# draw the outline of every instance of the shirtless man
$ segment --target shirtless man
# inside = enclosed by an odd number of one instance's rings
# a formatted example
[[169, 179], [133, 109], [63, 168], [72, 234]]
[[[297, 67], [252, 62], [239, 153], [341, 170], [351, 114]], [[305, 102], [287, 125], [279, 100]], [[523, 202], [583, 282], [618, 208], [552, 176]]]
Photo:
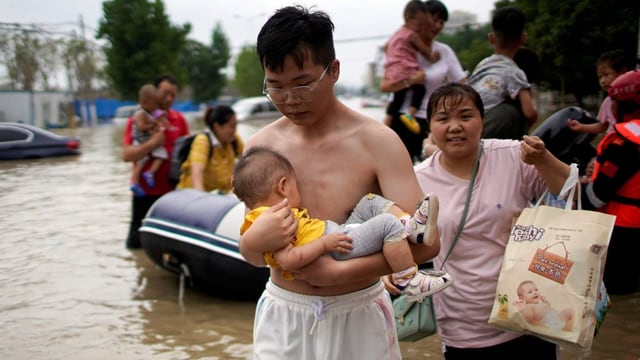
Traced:
[[[279, 9], [265, 24], [258, 35], [257, 52], [265, 72], [265, 93], [284, 116], [259, 131], [248, 140], [245, 150], [258, 145], [268, 145], [283, 154], [292, 163], [299, 180], [299, 190], [310, 215], [343, 223], [359, 199], [367, 193], [377, 193], [393, 201], [403, 209], [411, 212], [424, 196], [419, 187], [406, 149], [395, 133], [383, 124], [350, 109], [336, 98], [333, 87], [339, 77], [340, 63], [335, 57], [333, 41], [333, 24], [327, 14], [298, 6]], [[253, 341], [254, 359], [400, 359], [400, 354], [390, 299], [379, 277], [392, 272], [381, 253], [344, 261], [336, 261], [326, 255], [294, 273], [295, 281], [282, 279], [280, 269], [271, 269], [271, 278], [257, 306]], [[262, 214], [243, 236], [240, 243], [241, 254], [255, 266], [264, 266], [263, 252], [281, 248], [291, 242], [297, 225], [285, 200]], [[431, 247], [411, 245], [416, 263], [422, 263], [435, 256], [439, 250], [439, 238]]]

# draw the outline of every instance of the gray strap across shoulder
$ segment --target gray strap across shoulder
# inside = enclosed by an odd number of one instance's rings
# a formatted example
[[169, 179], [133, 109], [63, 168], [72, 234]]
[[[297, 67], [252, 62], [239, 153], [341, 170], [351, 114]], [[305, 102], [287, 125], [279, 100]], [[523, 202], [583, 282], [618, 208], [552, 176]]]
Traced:
[[447, 260], [451, 254], [454, 247], [459, 238], [462, 231], [467, 218], [468, 213], [472, 196], [472, 193], [479, 167], [480, 159], [482, 151], [482, 141], [478, 148], [477, 155], [475, 160], [473, 169], [468, 189], [465, 206], [463, 212], [460, 222], [453, 240], [446, 256], [442, 263], [440, 269], [442, 270]]

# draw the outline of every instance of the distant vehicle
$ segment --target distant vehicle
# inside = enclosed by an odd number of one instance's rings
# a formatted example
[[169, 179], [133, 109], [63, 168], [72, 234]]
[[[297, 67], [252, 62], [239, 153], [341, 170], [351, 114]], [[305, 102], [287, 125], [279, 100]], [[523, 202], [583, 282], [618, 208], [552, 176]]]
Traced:
[[49, 157], [76, 155], [80, 155], [80, 140], [76, 138], [58, 135], [50, 131], [26, 124], [16, 123], [0, 123], [0, 160], [8, 160]]
[[128, 105], [124, 106], [117, 107], [112, 123], [115, 125], [122, 126], [126, 125], [128, 118], [132, 116], [136, 111], [140, 109], [139, 105]]
[[252, 120], [269, 119], [275, 120], [282, 115], [272, 103], [265, 96], [261, 96], [255, 97], [244, 98], [237, 101], [231, 106], [236, 114], [236, 117], [239, 122]]

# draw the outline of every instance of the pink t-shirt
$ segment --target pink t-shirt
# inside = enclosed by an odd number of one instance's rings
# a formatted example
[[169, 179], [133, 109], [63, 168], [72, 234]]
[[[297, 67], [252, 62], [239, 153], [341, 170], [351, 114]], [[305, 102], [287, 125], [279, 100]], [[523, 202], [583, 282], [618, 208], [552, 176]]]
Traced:
[[607, 96], [601, 103], [597, 117], [598, 121], [603, 124], [607, 124], [608, 128], [607, 132], [614, 131], [614, 127], [616, 123], [616, 119], [611, 108], [612, 100]]
[[393, 34], [387, 44], [385, 70], [385, 78], [393, 83], [401, 81], [408, 78], [414, 74], [419, 70], [417, 59], [417, 51], [409, 41], [409, 36], [415, 32], [403, 26]]
[[[483, 152], [466, 223], [460, 237], [444, 267], [454, 278], [453, 284], [442, 292], [434, 295], [439, 334], [446, 345], [454, 347], [469, 348], [492, 346], [516, 338], [519, 334], [503, 331], [488, 325], [488, 320], [494, 300], [498, 277], [512, 222], [534, 197], [541, 195], [546, 188], [544, 181], [533, 166], [525, 164], [520, 158], [520, 141], [487, 139], [483, 143]], [[438, 226], [441, 243], [440, 253], [434, 260], [434, 266], [439, 269], [448, 251], [460, 221], [466, 200], [469, 181], [453, 176], [440, 165], [442, 151], [437, 151], [430, 157], [414, 168], [423, 193], [434, 192], [440, 199]]]

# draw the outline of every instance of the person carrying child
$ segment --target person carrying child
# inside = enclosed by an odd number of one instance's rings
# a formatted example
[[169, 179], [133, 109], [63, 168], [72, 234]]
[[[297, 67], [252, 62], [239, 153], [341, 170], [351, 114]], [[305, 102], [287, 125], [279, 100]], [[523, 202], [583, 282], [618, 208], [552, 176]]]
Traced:
[[301, 198], [294, 169], [288, 160], [278, 152], [263, 146], [256, 146], [246, 152], [235, 167], [232, 183], [234, 193], [249, 209], [241, 229], [242, 235], [262, 212], [286, 198], [298, 223], [295, 240], [284, 248], [264, 253], [265, 262], [273, 268], [282, 268], [282, 277], [288, 280], [295, 279], [291, 272], [307, 265], [326, 253], [339, 261], [372, 254], [381, 250], [392, 270], [392, 283], [412, 302], [419, 301], [448, 287], [452, 281], [450, 274], [435, 274], [419, 271], [406, 240], [431, 246], [434, 242], [438, 208], [438, 198], [433, 194], [427, 194], [411, 217], [394, 203], [379, 195], [369, 193], [362, 197], [344, 224], [340, 225], [333, 221], [311, 218], [307, 210], [301, 207]]
[[425, 5], [422, 1], [412, 0], [407, 3], [404, 10], [404, 25], [393, 34], [386, 45], [386, 56], [384, 76], [389, 83], [403, 83], [403, 88], [394, 92], [393, 97], [386, 110], [385, 124], [390, 124], [394, 115], [399, 113], [408, 91], [411, 90], [411, 102], [407, 112], [401, 115], [400, 119], [410, 131], [416, 134], [421, 132], [419, 123], [415, 120], [415, 115], [425, 97], [426, 89], [423, 83], [416, 83], [411, 79], [421, 71], [417, 58], [418, 52], [431, 62], [437, 62], [440, 58], [440, 52], [432, 52], [431, 47], [426, 45], [419, 32], [427, 12]]
[[[166, 115], [164, 111], [159, 108], [157, 90], [155, 86], [151, 84], [144, 84], [139, 91], [139, 103], [140, 109], [134, 115], [132, 127], [134, 145], [138, 145], [144, 143], [150, 139], [152, 134], [161, 126], [166, 122]], [[146, 193], [139, 183], [142, 177], [149, 187], [155, 187], [155, 174], [159, 170], [163, 163], [168, 157], [167, 150], [162, 146], [158, 146], [148, 155], [136, 161], [134, 164], [131, 189], [135, 196], [144, 196]], [[143, 172], [143, 168], [148, 161], [151, 161], [151, 165], [147, 170]]]
[[612, 110], [617, 120], [613, 132], [608, 132], [598, 145], [595, 164], [592, 176], [587, 183], [583, 184], [582, 199], [583, 209], [596, 210], [616, 216], [615, 224], [608, 247], [603, 279], [609, 294], [630, 294], [639, 290], [640, 278], [640, 267], [637, 262], [637, 255], [640, 251], [640, 188], [640, 70], [633, 70], [619, 76], [610, 86], [608, 94], [612, 102]]
[[[627, 62], [624, 51], [619, 49], [602, 53], [599, 57], [596, 64], [596, 69], [600, 87], [606, 94], [609, 90], [614, 80], [632, 68]], [[614, 131], [614, 127], [616, 123], [616, 119], [612, 112], [611, 103], [611, 98], [607, 95], [600, 106], [597, 116], [598, 122], [590, 124], [583, 124], [574, 119], [568, 119], [568, 126], [572, 131], [581, 132], [592, 134], [599, 134]]]

